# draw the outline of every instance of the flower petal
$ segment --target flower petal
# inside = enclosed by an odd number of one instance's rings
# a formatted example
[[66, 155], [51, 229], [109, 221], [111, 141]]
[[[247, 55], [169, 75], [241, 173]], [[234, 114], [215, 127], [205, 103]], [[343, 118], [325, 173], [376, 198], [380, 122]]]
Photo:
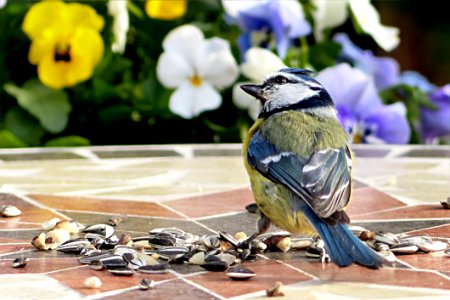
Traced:
[[183, 25], [176, 28], [169, 32], [163, 41], [163, 47], [165, 51], [170, 52], [175, 52], [179, 55], [183, 56], [186, 62], [188, 62], [192, 67], [197, 66], [199, 61], [203, 59], [201, 51], [199, 51], [198, 46], [203, 44], [205, 39], [202, 31], [196, 27], [192, 25]]
[[232, 84], [237, 78], [239, 73], [237, 63], [232, 55], [228, 41], [218, 38], [212, 38], [204, 41], [204, 49], [203, 58], [200, 62], [200, 65], [197, 66], [199, 75], [210, 83], [219, 88], [224, 88]]
[[61, 17], [60, 18], [65, 21], [66, 26], [74, 28], [82, 26], [93, 30], [99, 32], [103, 29], [104, 24], [104, 20], [102, 16], [98, 15], [94, 8], [89, 5], [82, 4], [78, 3], [68, 3], [65, 8], [66, 14], [60, 13]]
[[372, 79], [360, 70], [351, 67], [347, 64], [341, 64], [327, 68], [320, 72], [316, 79], [324, 86], [329, 93], [336, 104], [348, 107], [357, 118], [363, 118], [378, 110], [382, 103]]
[[52, 88], [58, 89], [63, 87], [72, 86], [91, 77], [95, 66], [99, 62], [102, 57], [104, 49], [103, 42], [99, 34], [95, 31], [86, 27], [79, 27], [69, 42], [71, 46], [70, 51], [70, 61], [55, 61], [54, 55], [54, 51], [49, 52], [39, 60], [38, 67], [38, 75], [40, 80], [46, 85]]
[[406, 109], [403, 103], [393, 103], [395, 104], [381, 106], [378, 111], [364, 119], [363, 121], [366, 125], [374, 128], [374, 135], [380, 139], [390, 144], [405, 144], [409, 142], [411, 132], [406, 116]]
[[197, 116], [204, 111], [211, 110], [218, 108], [222, 101], [220, 94], [209, 84], [205, 82], [200, 87], [195, 87], [186, 81], [173, 93], [170, 99], [169, 107], [172, 112], [186, 119], [190, 119]]
[[445, 136], [450, 134], [450, 84], [447, 84], [430, 95], [430, 97], [433, 102], [437, 107], [437, 110], [421, 109], [422, 134], [425, 140], [429, 141], [437, 137]]
[[323, 40], [323, 32], [325, 29], [332, 28], [336, 27], [344, 23], [348, 16], [347, 5], [347, 1], [340, 1], [318, 0], [314, 0], [313, 3], [316, 8], [313, 12], [313, 17], [315, 22], [314, 31], [315, 36], [316, 40], [321, 41]]
[[70, 42], [71, 48], [71, 53], [75, 56], [81, 56], [86, 59], [90, 61], [92, 65], [92, 69], [102, 59], [104, 51], [104, 46], [103, 41], [99, 33], [94, 30], [84, 27], [78, 27]]
[[250, 48], [245, 54], [245, 61], [241, 65], [241, 70], [244, 75], [250, 79], [255, 82], [259, 82], [263, 80], [269, 73], [277, 71], [285, 67], [285, 65], [281, 59], [272, 52], [268, 50], [261, 48]]
[[369, 0], [348, 0], [351, 9], [354, 17], [363, 31], [371, 35], [380, 47], [387, 51], [390, 51], [397, 47], [400, 41], [399, 36], [399, 29], [395, 27], [384, 26], [380, 22], [380, 17], [375, 7], [371, 4]]
[[244, 110], [247, 110], [250, 117], [254, 120], [256, 120], [259, 114], [261, 106], [260, 107], [260, 102], [258, 101], [252, 96], [244, 92], [240, 87], [241, 84], [252, 83], [250, 82], [240, 82], [239, 84], [235, 84], [233, 87], [233, 93], [232, 91], [233, 97], [233, 102], [236, 106], [237, 107]]
[[108, 12], [113, 18], [113, 25], [112, 29], [114, 34], [114, 41], [112, 45], [112, 51], [118, 53], [124, 53], [126, 44], [127, 33], [129, 29], [129, 16], [127, 6], [127, 1], [123, 1], [109, 0], [108, 3]]
[[171, 88], [175, 88], [181, 85], [185, 81], [189, 78], [194, 75], [194, 71], [191, 65], [187, 62], [183, 56], [176, 52], [165, 52], [161, 54], [158, 60], [157, 67], [157, 76], [159, 81], [166, 87]]
[[152, 18], [160, 19], [165, 20], [170, 20], [174, 19], [179, 18], [185, 15], [187, 8], [187, 0], [147, 0], [145, 6], [145, 10], [148, 16]]
[[60, 16], [61, 12], [65, 10], [66, 6], [65, 2], [59, 1], [42, 1], [31, 6], [31, 7], [25, 16], [22, 26], [23, 31], [27, 34], [30, 39], [33, 39], [40, 35], [47, 27], [51, 27], [57, 25], [60, 21]]

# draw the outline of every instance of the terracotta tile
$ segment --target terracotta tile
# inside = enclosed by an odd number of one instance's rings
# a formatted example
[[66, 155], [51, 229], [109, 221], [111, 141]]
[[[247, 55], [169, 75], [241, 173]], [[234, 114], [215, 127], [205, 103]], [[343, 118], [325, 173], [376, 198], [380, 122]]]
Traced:
[[30, 258], [27, 264], [24, 268], [11, 268], [12, 259], [4, 260], [0, 260], [0, 269], [3, 274], [20, 274], [39, 273], [43, 273], [60, 270], [68, 268], [72, 268], [81, 266], [76, 258], [69, 257], [67, 258], [53, 258], [49, 259], [45, 258], [44, 259]]
[[406, 263], [414, 267], [419, 269], [423, 269], [441, 271], [450, 271], [450, 260], [447, 255], [442, 252], [433, 252], [431, 253], [423, 254], [407, 255], [397, 256], [397, 258]]
[[[20, 222], [23, 220], [24, 215], [22, 215], [22, 216], [10, 218], [2, 218], [0, 221], [0, 229], [40, 229], [40, 225], [37, 223]], [[29, 218], [28, 214], [25, 218]], [[50, 218], [54, 218], [55, 216], [54, 215]], [[28, 210], [27, 212], [24, 213], [28, 213]]]
[[18, 252], [22, 250], [29, 250], [33, 249], [33, 246], [29, 243], [21, 243], [19, 244], [0, 244], [0, 256], [4, 255], [9, 253]]
[[319, 262], [311, 262], [295, 259], [286, 262], [298, 268], [323, 280], [327, 280], [337, 282], [361, 282], [375, 284], [395, 285], [400, 286], [417, 287], [446, 289], [450, 289], [450, 280], [431, 272], [401, 269], [387, 268], [382, 268], [377, 270], [371, 269], [357, 265], [352, 265], [348, 267], [341, 268], [332, 263], [323, 265]]
[[404, 203], [376, 189], [369, 187], [362, 187], [353, 190], [352, 198], [347, 211], [350, 217], [356, 219], [360, 219], [359, 215], [378, 211], [392, 208], [405, 206]]
[[82, 197], [67, 197], [48, 195], [28, 195], [32, 198], [43, 204], [56, 209], [106, 213], [119, 214], [125, 215], [126, 214], [146, 216], [166, 217], [175, 218], [181, 218], [179, 215], [167, 209], [156, 203], [143, 202], [120, 200], [113, 200]]
[[[114, 275], [105, 270], [99, 271], [92, 270], [86, 267], [76, 269], [66, 270], [49, 274], [50, 277], [57, 279], [57, 280], [84, 295], [89, 295], [115, 290], [137, 286], [142, 278], [148, 278], [157, 281], [165, 280], [175, 278], [175, 276], [169, 273], [165, 274], [145, 274], [136, 272], [133, 276], [120, 276]], [[89, 289], [83, 286], [84, 280], [92, 276], [97, 276], [102, 282], [102, 286], [98, 289]]]
[[375, 220], [398, 219], [421, 219], [444, 218], [449, 218], [450, 215], [448, 210], [442, 208], [440, 204], [434, 205], [419, 205], [404, 207], [387, 211], [377, 212], [362, 215], [353, 217], [354, 219], [365, 220]]
[[446, 238], [450, 238], [450, 224], [446, 224], [444, 225], [438, 226], [431, 228], [429, 228], [418, 230], [408, 232], [408, 234], [413, 235], [417, 234], [418, 235], [426, 235], [436, 237]]
[[109, 296], [108, 299], [115, 300], [113, 299], [119, 300], [128, 299], [126, 300], [149, 299], [175, 299], [179, 300], [204, 299], [220, 299], [207, 292], [200, 289], [184, 281], [180, 280], [174, 280], [168, 282], [157, 285], [152, 289], [148, 290], [133, 290], [124, 292], [114, 296]]
[[[0, 229], [11, 229], [38, 228], [41, 223], [49, 220], [56, 217], [61, 217], [46, 209], [40, 208], [33, 205], [23, 200], [12, 194], [8, 194], [0, 193], [0, 206], [5, 205], [13, 205], [17, 207], [21, 210], [22, 214], [17, 217], [6, 218], [4, 217], [0, 218]], [[34, 225], [28, 223], [35, 223]]]
[[245, 211], [245, 206], [254, 202], [252, 193], [249, 187], [236, 190], [202, 196], [188, 198], [166, 202], [165, 204], [190, 217], [195, 218], [227, 213]]
[[215, 293], [227, 298], [232, 297], [267, 289], [268, 287], [272, 286], [275, 281], [280, 281], [285, 285], [312, 279], [312, 278], [302, 273], [292, 269], [280, 263], [273, 260], [257, 260], [259, 261], [244, 264], [244, 266], [255, 272], [257, 276], [247, 281], [233, 281], [226, 276], [224, 272], [211, 272], [191, 277], [188, 279], [198, 284]]
[[25, 238], [24, 239], [16, 238], [4, 237], [0, 237], [0, 245], [4, 244], [17, 243], [25, 243], [29, 244], [29, 240]]
[[362, 187], [367, 187], [367, 185], [366, 184], [354, 179], [353, 178], [352, 183], [353, 189], [364, 188]]

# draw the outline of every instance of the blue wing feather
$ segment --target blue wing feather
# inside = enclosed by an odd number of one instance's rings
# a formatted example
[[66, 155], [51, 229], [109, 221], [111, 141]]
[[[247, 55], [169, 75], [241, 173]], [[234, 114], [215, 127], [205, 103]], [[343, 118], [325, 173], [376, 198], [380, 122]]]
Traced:
[[[262, 175], [276, 183], [284, 185], [297, 195], [299, 201], [303, 200], [305, 204], [297, 205], [310, 221], [324, 241], [328, 252], [335, 263], [340, 266], [349, 266], [353, 261], [370, 267], [379, 268], [384, 260], [355, 236], [341, 221], [329, 225], [319, 213], [323, 211], [340, 213], [343, 205], [347, 203], [350, 196], [350, 166], [346, 162], [349, 150], [345, 148], [328, 152], [317, 152], [307, 158], [298, 157], [293, 153], [280, 151], [261, 134], [257, 131], [251, 139], [247, 153], [248, 164], [258, 170]], [[322, 194], [338, 200], [343, 199], [343, 201], [329, 204], [331, 200], [326, 197], [318, 197]], [[348, 217], [345, 218], [343, 222], [348, 222]], [[324, 203], [325, 210], [320, 206]], [[305, 165], [310, 166], [305, 169]], [[345, 212], [341, 213], [346, 216]]]

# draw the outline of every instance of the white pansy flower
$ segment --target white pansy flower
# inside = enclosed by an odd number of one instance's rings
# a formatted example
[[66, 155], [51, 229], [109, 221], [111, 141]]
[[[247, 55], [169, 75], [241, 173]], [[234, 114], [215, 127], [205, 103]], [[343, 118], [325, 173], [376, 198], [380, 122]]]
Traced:
[[348, 0], [350, 7], [355, 18], [357, 22], [361, 28], [364, 32], [370, 34], [380, 47], [387, 51], [390, 51], [396, 48], [400, 42], [399, 35], [399, 29], [395, 27], [385, 26], [380, 23], [380, 17], [377, 10], [375, 8], [370, 2], [370, 0]]
[[318, 41], [323, 40], [323, 31], [330, 28], [334, 28], [344, 23], [349, 15], [348, 6], [352, 12], [357, 23], [364, 32], [370, 35], [380, 47], [387, 51], [390, 51], [397, 47], [400, 41], [399, 36], [399, 29], [395, 27], [385, 26], [380, 23], [380, 17], [376, 9], [370, 2], [370, 0], [336, 0], [332, 1], [328, 0], [314, 0], [314, 4], [316, 8], [313, 12], [314, 24], [315, 22], [314, 31], [315, 36]]
[[315, 9], [312, 14], [314, 19], [314, 32], [315, 38], [319, 41], [323, 41], [323, 32], [325, 29], [334, 28], [344, 23], [348, 16], [347, 4], [347, 0], [338, 0], [334, 1], [326, 0], [314, 0], [313, 2]]
[[113, 24], [114, 42], [112, 45], [112, 51], [118, 53], [124, 53], [125, 50], [127, 33], [129, 28], [129, 16], [127, 6], [127, 0], [109, 0], [107, 4], [108, 8], [108, 12], [113, 18]]
[[222, 101], [221, 95], [215, 88], [224, 88], [230, 86], [237, 78], [239, 73], [237, 64], [231, 53], [230, 47], [228, 42], [220, 38], [205, 39], [203, 34], [197, 27], [190, 25], [183, 25], [172, 30], [165, 38], [163, 42], [163, 47], [164, 51], [159, 58], [157, 65], [157, 75], [160, 82], [166, 87], [176, 89], [170, 98], [169, 108], [174, 113], [184, 118], [189, 119], [198, 116], [202, 111], [217, 109], [220, 105]]
[[0, 9], [1, 9], [6, 5], [7, 1], [8, 0], [0, 0]]
[[253, 97], [241, 90], [239, 86], [242, 84], [253, 83], [260, 83], [269, 74], [282, 68], [286, 67], [282, 60], [271, 51], [261, 48], [250, 48], [245, 54], [245, 60], [240, 67], [242, 74], [251, 80], [251, 82], [242, 82], [233, 86], [233, 102], [237, 107], [248, 111], [249, 115], [254, 119], [256, 119], [259, 113], [260, 105], [258, 101]]

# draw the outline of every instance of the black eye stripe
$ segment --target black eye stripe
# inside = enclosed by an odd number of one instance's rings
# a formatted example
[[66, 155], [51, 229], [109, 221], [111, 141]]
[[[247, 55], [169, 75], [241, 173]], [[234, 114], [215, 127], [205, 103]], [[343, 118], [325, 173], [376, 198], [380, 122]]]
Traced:
[[279, 75], [268, 79], [264, 84], [264, 86], [271, 86], [277, 84], [277, 85], [289, 83], [296, 83], [296, 81], [289, 79], [281, 75]]

